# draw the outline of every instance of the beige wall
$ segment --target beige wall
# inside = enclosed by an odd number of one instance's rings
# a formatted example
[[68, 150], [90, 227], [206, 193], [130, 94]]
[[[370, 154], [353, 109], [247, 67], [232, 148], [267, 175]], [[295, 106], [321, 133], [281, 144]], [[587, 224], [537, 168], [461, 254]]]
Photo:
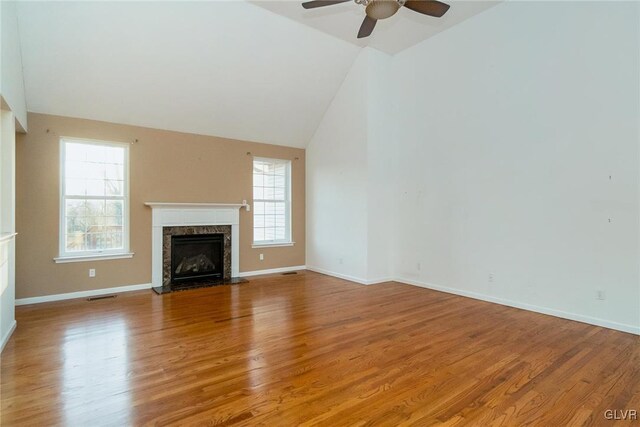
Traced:
[[[29, 133], [17, 136], [16, 228], [18, 233], [16, 259], [16, 297], [21, 298], [145, 283], [151, 283], [151, 209], [142, 204], [147, 201], [241, 203], [242, 199], [252, 200], [252, 155], [292, 160], [292, 233], [295, 246], [252, 249], [252, 213], [240, 210], [240, 272], [301, 265], [305, 264], [305, 151], [301, 149], [159, 130], [95, 121], [29, 113]], [[58, 255], [59, 239], [59, 139], [61, 135], [121, 142], [139, 140], [130, 146], [130, 246], [135, 255], [132, 259], [56, 264], [52, 260]], [[96, 268], [96, 278], [88, 278], [89, 268]], [[264, 253], [264, 261], [259, 260], [259, 253]]]

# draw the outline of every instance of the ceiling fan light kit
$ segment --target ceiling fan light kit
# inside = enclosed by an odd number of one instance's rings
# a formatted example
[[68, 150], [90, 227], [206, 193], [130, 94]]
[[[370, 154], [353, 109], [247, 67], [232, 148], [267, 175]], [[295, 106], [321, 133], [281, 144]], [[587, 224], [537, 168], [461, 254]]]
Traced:
[[[368, 37], [371, 34], [378, 20], [386, 19], [396, 14], [400, 7], [404, 6], [416, 12], [434, 17], [442, 17], [448, 10], [450, 6], [437, 0], [354, 0], [356, 4], [364, 6], [366, 15], [358, 33], [358, 38]], [[343, 3], [351, 0], [313, 0], [302, 3], [303, 8], [309, 9]]]
[[396, 1], [380, 0], [373, 0], [368, 2], [366, 6], [365, 11], [366, 15], [373, 19], [379, 20], [388, 18], [394, 15], [398, 11], [401, 6], [400, 2]]

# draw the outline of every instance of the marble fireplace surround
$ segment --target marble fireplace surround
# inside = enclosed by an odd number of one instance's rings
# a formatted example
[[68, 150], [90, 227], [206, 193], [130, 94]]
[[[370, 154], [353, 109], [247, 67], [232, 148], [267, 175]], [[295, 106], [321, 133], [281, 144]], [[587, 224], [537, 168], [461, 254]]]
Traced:
[[213, 234], [223, 234], [223, 279], [230, 280], [232, 276], [231, 269], [231, 249], [232, 245], [231, 241], [232, 233], [230, 225], [208, 225], [206, 226], [171, 226], [162, 228], [163, 234], [163, 278], [162, 282], [164, 287], [171, 286], [171, 276], [172, 236], [192, 235]]
[[[244, 207], [249, 211], [249, 205], [245, 204], [197, 203], [181, 203], [147, 202], [144, 204], [152, 208], [152, 283], [154, 287], [162, 287], [164, 272], [163, 263], [164, 227], [180, 227], [175, 230], [193, 230], [199, 227], [213, 227], [207, 229], [214, 230], [216, 226], [230, 226], [230, 252], [231, 256], [230, 269], [231, 278], [239, 277], [239, 214], [240, 208]], [[228, 272], [225, 264], [225, 277]], [[227, 244], [225, 235], [225, 254]]]

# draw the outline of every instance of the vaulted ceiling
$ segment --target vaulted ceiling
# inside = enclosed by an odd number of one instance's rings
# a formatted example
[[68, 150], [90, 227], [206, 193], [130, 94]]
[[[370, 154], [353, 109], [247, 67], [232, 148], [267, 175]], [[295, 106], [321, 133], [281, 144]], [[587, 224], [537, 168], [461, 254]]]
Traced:
[[[298, 147], [306, 146], [362, 46], [354, 37], [364, 13], [359, 5], [349, 3], [306, 14], [297, 1], [266, 2], [226, 1], [198, 2], [24, 2], [17, 6], [28, 111], [120, 123]], [[392, 53], [416, 43], [490, 5], [484, 2], [474, 2], [451, 15], [451, 19], [437, 23], [431, 18], [402, 13], [397, 22], [379, 26], [369, 42], [371, 46]]]
[[361, 47], [368, 46], [382, 51], [389, 54], [395, 54], [416, 44], [499, 3], [499, 1], [475, 0], [440, 0], [452, 6], [442, 18], [436, 18], [423, 15], [402, 7], [392, 18], [378, 21], [373, 34], [367, 38], [359, 39], [356, 36], [365, 16], [364, 7], [352, 1], [331, 6], [307, 10], [300, 6], [301, 0], [258, 0], [253, 3], [276, 13], [307, 25]]

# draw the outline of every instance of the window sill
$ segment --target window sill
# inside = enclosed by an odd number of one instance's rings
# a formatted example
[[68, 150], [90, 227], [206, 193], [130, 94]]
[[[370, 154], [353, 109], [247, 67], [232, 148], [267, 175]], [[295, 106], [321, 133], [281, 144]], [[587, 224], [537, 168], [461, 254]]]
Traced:
[[55, 263], [71, 263], [75, 262], [98, 261], [106, 260], [125, 259], [129, 259], [133, 257], [135, 253], [123, 253], [101, 254], [91, 255], [73, 256], [69, 256], [57, 257], [53, 259]]
[[277, 243], [254, 243], [252, 244], [252, 248], [276, 247], [287, 247], [294, 246], [295, 242], [281, 242]]

